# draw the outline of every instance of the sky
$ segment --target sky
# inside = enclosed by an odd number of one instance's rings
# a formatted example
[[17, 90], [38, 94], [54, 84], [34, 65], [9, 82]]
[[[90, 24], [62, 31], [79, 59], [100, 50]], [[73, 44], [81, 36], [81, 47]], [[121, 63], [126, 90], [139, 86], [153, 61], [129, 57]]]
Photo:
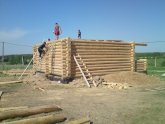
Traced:
[[62, 32], [59, 38], [67, 38], [65, 37], [77, 38], [77, 32], [79, 28], [82, 33], [82, 39], [111, 40], [119, 40], [141, 42], [154, 42], [152, 43], [148, 43], [148, 47], [141, 46], [136, 48], [136, 52], [165, 52], [165, 0], [0, 0], [0, 55], [2, 52], [2, 42], [10, 42], [8, 43], [27, 45], [25, 46], [19, 46], [5, 43], [5, 54], [11, 54], [32, 53], [32, 47], [27, 47], [40, 43], [49, 38], [51, 39], [55, 39], [53, 32], [54, 26], [56, 22], [61, 26]]

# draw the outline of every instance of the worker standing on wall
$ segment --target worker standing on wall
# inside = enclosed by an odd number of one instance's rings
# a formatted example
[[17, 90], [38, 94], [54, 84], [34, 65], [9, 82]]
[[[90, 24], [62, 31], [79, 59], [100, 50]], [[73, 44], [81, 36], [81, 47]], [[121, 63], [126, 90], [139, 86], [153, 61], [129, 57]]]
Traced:
[[46, 46], [46, 42], [43, 43], [43, 44], [39, 46], [38, 50], [39, 54], [39, 57], [42, 58], [42, 54], [45, 52], [44, 49]]
[[78, 30], [78, 39], [81, 39], [81, 32], [82, 31]]
[[57, 41], [59, 39], [59, 35], [62, 33], [61, 28], [58, 23], [55, 24], [54, 33], [55, 34]]

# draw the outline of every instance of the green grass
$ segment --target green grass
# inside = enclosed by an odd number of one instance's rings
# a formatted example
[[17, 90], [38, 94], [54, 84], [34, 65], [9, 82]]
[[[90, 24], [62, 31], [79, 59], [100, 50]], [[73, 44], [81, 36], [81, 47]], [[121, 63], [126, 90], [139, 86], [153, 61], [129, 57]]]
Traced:
[[[5, 70], [18, 69], [24, 69], [28, 66], [26, 65], [17, 64], [19, 65], [13, 65], [5, 64], [3, 67], [1, 64], [0, 69], [1, 70]], [[31, 65], [27, 68], [30, 69], [32, 68], [32, 65]]]
[[135, 124], [164, 124], [165, 122], [165, 98], [164, 100], [165, 96], [165, 90], [161, 91], [156, 91], [156, 93], [148, 96], [148, 98], [145, 98], [142, 104], [138, 105], [140, 106], [138, 110], [134, 116], [133, 114], [132, 123]]
[[147, 70], [147, 74], [150, 75], [156, 76], [160, 78], [160, 79], [165, 81], [165, 76], [163, 76], [161, 75], [165, 73], [165, 67], [148, 67]]

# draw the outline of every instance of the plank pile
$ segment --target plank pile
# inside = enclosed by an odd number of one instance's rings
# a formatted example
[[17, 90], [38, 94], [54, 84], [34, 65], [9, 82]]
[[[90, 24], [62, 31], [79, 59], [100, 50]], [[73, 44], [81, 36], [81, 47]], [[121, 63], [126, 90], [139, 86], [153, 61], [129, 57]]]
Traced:
[[138, 61], [137, 59], [135, 66], [136, 64], [135, 69], [136, 72], [141, 72], [146, 73], [147, 67], [147, 59], [139, 59]]

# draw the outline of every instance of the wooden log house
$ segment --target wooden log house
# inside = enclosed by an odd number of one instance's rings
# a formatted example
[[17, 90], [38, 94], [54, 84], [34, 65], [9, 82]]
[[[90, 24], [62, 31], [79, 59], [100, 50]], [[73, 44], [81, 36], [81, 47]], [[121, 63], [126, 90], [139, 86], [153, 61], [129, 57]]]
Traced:
[[39, 58], [38, 47], [40, 45], [37, 45], [33, 46], [33, 67], [35, 71], [38, 71], [43, 72], [46, 74], [56, 75], [60, 77], [61, 77], [61, 79], [69, 78], [73, 78], [82, 76], [80, 71], [74, 59], [74, 56], [79, 56], [85, 67], [91, 74], [92, 76], [109, 74], [111, 73], [123, 71], [137, 71], [142, 72], [146, 71], [146, 61], [141, 60], [139, 61], [135, 61], [135, 46], [138, 45], [142, 46], [146, 46], [146, 44], [141, 44], [133, 42], [126, 42], [118, 40], [88, 40], [78, 39], [64, 38], [66, 39], [62, 39], [51, 41], [52, 42], [47, 42], [47, 46], [46, 53], [44, 54], [42, 59]]

